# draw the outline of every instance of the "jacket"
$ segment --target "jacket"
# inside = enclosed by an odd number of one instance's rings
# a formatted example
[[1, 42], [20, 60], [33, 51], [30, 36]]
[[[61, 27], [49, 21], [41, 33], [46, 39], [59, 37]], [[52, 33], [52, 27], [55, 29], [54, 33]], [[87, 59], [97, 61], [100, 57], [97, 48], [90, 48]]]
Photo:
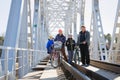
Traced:
[[75, 45], [75, 40], [71, 39], [73, 38], [68, 38], [66, 42], [67, 50], [69, 50], [72, 51], [70, 50], [74, 51]]
[[[90, 44], [90, 33], [87, 31], [85, 31], [85, 41], [89, 47]], [[80, 37], [81, 33], [80, 31], [78, 37], [77, 41], [77, 45], [79, 45], [83, 42], [80, 41]]]
[[52, 52], [52, 47], [54, 43], [53, 40], [48, 40], [46, 47], [47, 48], [47, 52], [50, 53]]
[[61, 41], [63, 45], [63, 47], [66, 41], [66, 37], [63, 35], [60, 36], [58, 33], [54, 40], [55, 41]]

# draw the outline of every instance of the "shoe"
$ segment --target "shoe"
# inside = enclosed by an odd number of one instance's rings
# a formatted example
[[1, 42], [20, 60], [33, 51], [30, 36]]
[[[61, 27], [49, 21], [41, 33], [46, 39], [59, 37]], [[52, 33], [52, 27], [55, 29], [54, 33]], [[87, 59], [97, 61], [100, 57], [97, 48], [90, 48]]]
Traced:
[[85, 64], [80, 65], [83, 66], [85, 66]]
[[85, 67], [88, 67], [89, 65], [90, 64], [86, 64]]

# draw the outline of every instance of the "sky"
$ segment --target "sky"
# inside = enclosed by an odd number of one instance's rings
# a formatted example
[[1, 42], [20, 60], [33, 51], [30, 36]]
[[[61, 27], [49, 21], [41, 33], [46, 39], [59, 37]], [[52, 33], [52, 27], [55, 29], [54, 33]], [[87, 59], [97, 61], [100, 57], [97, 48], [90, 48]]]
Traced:
[[[99, 2], [100, 6], [100, 10], [102, 22], [103, 27], [104, 31], [105, 34], [110, 33], [112, 34], [113, 29], [114, 25], [115, 16], [116, 14], [117, 4], [118, 0], [99, 0], [100, 4]], [[11, 2], [11, 0], [0, 0], [0, 36], [5, 34], [6, 30], [7, 23], [9, 15], [10, 6]], [[90, 27], [91, 18], [92, 4], [92, 0], [86, 0], [86, 3], [85, 8], [86, 6], [85, 11], [85, 25], [89, 31]]]

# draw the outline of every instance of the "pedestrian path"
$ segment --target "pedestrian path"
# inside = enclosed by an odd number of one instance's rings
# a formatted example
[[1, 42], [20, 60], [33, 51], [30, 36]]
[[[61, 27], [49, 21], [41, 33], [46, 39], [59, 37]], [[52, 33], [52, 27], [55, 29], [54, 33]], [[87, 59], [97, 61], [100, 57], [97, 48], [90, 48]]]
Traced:
[[40, 62], [39, 65], [38, 65], [34, 68], [33, 69], [31, 72], [26, 75], [21, 79], [18, 80], [67, 80], [65, 77], [65, 76], [61, 68], [60, 67], [58, 68], [53, 68], [49, 62], [48, 61], [46, 66], [45, 63], [47, 62]]

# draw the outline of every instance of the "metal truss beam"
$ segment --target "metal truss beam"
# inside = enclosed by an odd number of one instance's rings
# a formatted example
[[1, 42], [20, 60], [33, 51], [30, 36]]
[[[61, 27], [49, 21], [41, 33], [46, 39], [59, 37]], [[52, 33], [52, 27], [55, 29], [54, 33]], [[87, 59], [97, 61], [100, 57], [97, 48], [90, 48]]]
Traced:
[[[92, 10], [92, 20], [91, 24], [92, 28], [90, 29], [92, 30], [91, 33], [93, 31], [92, 37], [93, 35], [92, 39], [93, 38], [92, 42], [93, 40], [92, 45], [94, 47], [90, 50], [94, 50], [92, 51], [93, 53], [94, 56], [95, 54], [94, 58], [97, 59], [100, 57], [100, 61], [101, 60], [104, 61], [108, 61], [108, 57], [107, 52], [105, 40], [103, 30], [103, 26], [102, 25], [100, 13], [99, 6], [99, 0], [92, 0], [93, 9]], [[100, 56], [98, 55], [100, 54]]]
[[[113, 31], [111, 44], [110, 49], [110, 54], [109, 52], [110, 56], [109, 54], [111, 62], [114, 63], [120, 64], [120, 1], [118, 0], [118, 3], [116, 13], [114, 25], [114, 27]], [[116, 51], [113, 51], [114, 50]]]
[[[19, 23], [20, 15], [22, 3], [22, 0], [12, 0], [11, 5], [9, 16], [7, 27], [6, 33], [5, 37], [4, 44], [3, 46], [8, 47], [8, 46], [13, 47], [18, 47], [18, 42], [17, 44], [18, 40], [18, 37], [20, 36], [18, 36], [20, 32], [20, 28]], [[8, 55], [7, 59], [8, 58], [10, 58], [12, 59], [8, 61], [8, 64], [10, 65], [5, 66], [3, 61], [2, 63], [2, 67], [3, 75], [6, 68], [7, 67], [9, 71], [7, 71], [7, 72], [11, 71], [10, 72], [14, 69], [15, 61], [14, 63], [15, 56], [15, 52], [13, 50], [8, 52], [9, 53], [5, 53], [5, 51], [3, 50], [1, 59], [6, 59], [5, 56]]]

